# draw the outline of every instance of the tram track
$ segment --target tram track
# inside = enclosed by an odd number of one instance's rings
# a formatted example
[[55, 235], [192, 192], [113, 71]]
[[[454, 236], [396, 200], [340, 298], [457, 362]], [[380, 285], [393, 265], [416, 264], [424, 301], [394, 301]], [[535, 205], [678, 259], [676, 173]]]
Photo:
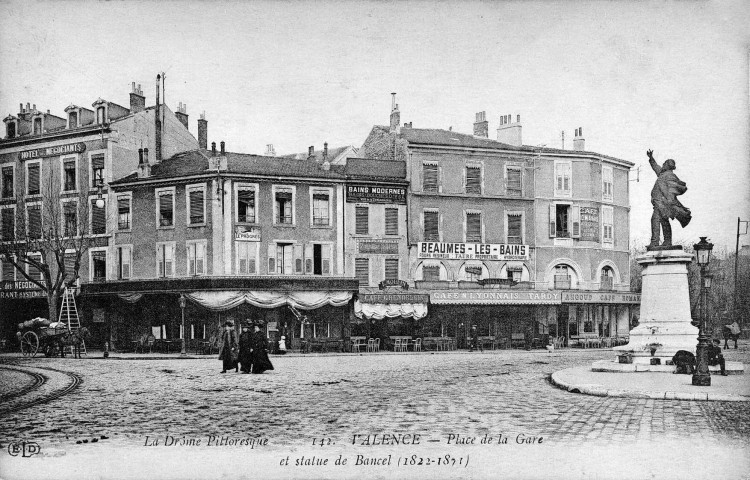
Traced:
[[[0, 416], [16, 412], [37, 405], [44, 404], [62, 397], [76, 390], [83, 382], [83, 378], [77, 374], [62, 370], [46, 367], [35, 366], [26, 368], [23, 366], [15, 364], [5, 364], [0, 367], [29, 375], [33, 377], [34, 381], [20, 390], [0, 397]], [[49, 384], [51, 377], [57, 376], [59, 381], [60, 374], [65, 377], [64, 385], [60, 387], [54, 387], [51, 391], [34, 396], [34, 392], [42, 390], [45, 386]], [[48, 375], [30, 370], [29, 368], [55, 373]], [[24, 399], [27, 395], [29, 399]]]

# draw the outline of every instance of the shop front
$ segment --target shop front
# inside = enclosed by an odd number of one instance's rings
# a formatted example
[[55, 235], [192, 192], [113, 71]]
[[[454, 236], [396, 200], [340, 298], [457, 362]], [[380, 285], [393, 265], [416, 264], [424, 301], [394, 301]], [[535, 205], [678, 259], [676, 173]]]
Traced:
[[378, 293], [360, 292], [354, 303], [351, 331], [351, 337], [362, 336], [367, 338], [380, 339], [380, 349], [392, 349], [392, 337], [419, 337], [423, 327], [422, 323], [428, 312], [429, 295], [425, 292], [405, 292]]
[[560, 291], [562, 303], [555, 311], [549, 311], [547, 315], [547, 323], [551, 335], [566, 338], [565, 345], [572, 345], [581, 344], [585, 346], [591, 343], [591, 339], [598, 339], [594, 345], [606, 345], [610, 346], [623, 341], [630, 332], [630, 319], [638, 315], [641, 295], [637, 293], [608, 291], [604, 292], [592, 291]]
[[16, 334], [18, 324], [36, 317], [48, 318], [49, 314], [48, 304], [45, 292], [32, 283], [25, 281], [0, 281], [0, 346], [6, 350], [17, 350], [19, 346]]

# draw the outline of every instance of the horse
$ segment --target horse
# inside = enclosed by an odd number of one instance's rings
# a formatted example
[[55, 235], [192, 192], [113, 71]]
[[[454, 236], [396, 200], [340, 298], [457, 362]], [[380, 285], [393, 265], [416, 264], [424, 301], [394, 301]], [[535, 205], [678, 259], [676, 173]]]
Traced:
[[734, 348], [737, 349], [737, 345], [740, 334], [739, 332], [735, 334], [733, 331], [732, 325], [725, 325], [723, 328], [723, 336], [725, 343], [724, 348], [727, 349], [729, 348], [728, 341], [733, 339], [735, 346], [734, 344]]
[[74, 358], [81, 358], [81, 346], [90, 335], [90, 333], [86, 327], [82, 327], [75, 331], [69, 332], [61, 336], [58, 342], [61, 357], [65, 358], [65, 350], [67, 346], [73, 347], [73, 352]]

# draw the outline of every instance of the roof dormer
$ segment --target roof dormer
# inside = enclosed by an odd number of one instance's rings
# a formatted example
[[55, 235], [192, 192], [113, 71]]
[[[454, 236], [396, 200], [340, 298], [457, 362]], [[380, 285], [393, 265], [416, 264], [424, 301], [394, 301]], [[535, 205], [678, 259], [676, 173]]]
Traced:
[[6, 139], [10, 139], [14, 138], [18, 136], [18, 118], [10, 114], [5, 118], [3, 120], [6, 126]]
[[94, 109], [95, 115], [95, 124], [99, 125], [103, 125], [108, 123], [108, 102], [100, 98], [99, 98], [91, 105]]
[[67, 107], [64, 110], [67, 116], [67, 129], [72, 129], [89, 125], [93, 123], [95, 115], [94, 111], [72, 104]]

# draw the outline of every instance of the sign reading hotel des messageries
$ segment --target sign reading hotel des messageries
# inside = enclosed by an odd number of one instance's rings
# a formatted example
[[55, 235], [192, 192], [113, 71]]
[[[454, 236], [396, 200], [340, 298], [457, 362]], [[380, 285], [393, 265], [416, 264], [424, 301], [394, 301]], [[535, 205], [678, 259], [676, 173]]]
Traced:
[[77, 143], [69, 144], [51, 147], [37, 148], [38, 149], [27, 150], [19, 152], [19, 160], [25, 160], [53, 156], [81, 153], [86, 149], [85, 143], [79, 142]]
[[349, 184], [346, 190], [346, 201], [350, 203], [358, 203], [356, 202], [371, 203], [406, 204], [406, 187], [387, 187], [371, 185], [353, 184]]
[[529, 246], [517, 244], [492, 244], [470, 243], [418, 242], [418, 258], [431, 259], [440, 259], [493, 260], [504, 261], [529, 260]]

